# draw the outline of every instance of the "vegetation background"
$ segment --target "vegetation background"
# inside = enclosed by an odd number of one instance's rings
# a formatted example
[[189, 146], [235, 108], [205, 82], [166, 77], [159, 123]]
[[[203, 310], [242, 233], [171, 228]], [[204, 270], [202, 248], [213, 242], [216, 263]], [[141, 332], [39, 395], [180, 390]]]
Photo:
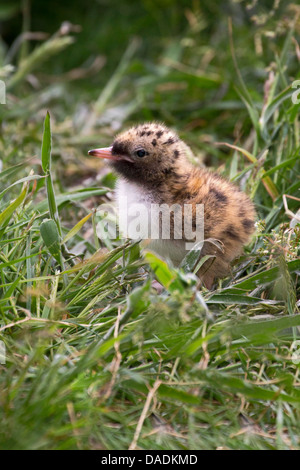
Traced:
[[[0, 449], [300, 449], [299, 328], [300, 141], [298, 94], [292, 83], [300, 78], [299, 5], [294, 2], [275, 0], [252, 1], [165, 0], [5, 1], [0, 5], [0, 78], [6, 85], [6, 104], [0, 104], [0, 336], [1, 341], [0, 388]], [[235, 263], [231, 277], [221, 281], [213, 293], [197, 286], [194, 254], [190, 252], [181, 269], [174, 269], [150, 253], [141, 255], [138, 244], [123, 240], [107, 241], [97, 238], [98, 204], [110, 200], [116, 178], [101, 161], [86, 156], [89, 148], [108, 145], [118, 130], [145, 120], [159, 120], [176, 129], [193, 150], [197, 164], [205, 164], [233, 180], [254, 199], [258, 213], [257, 232], [244, 257]], [[155, 278], [165, 287], [160, 294], [151, 287]]]

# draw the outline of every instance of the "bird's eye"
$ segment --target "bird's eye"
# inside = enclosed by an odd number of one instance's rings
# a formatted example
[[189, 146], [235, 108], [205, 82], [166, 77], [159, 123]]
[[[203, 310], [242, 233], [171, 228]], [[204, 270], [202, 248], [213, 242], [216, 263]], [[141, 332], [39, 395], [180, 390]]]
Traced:
[[143, 149], [138, 150], [136, 151], [136, 155], [141, 158], [145, 156], [146, 154], [147, 156], [147, 152]]

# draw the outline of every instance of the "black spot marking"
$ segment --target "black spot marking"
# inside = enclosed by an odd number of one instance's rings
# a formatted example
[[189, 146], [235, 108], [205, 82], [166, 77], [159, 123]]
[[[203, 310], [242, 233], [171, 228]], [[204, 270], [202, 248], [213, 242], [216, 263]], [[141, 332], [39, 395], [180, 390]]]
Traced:
[[215, 199], [220, 203], [225, 204], [228, 202], [228, 199], [226, 195], [220, 191], [215, 188], [210, 188], [210, 194], [212, 194]]
[[198, 191], [195, 191], [191, 193], [190, 192], [189, 199], [193, 199], [198, 196]]
[[159, 138], [165, 133], [162, 131], [158, 131], [156, 134], [157, 138]]
[[241, 208], [240, 208], [238, 216], [241, 218], [245, 217], [246, 215], [245, 209], [243, 207]]
[[179, 156], [179, 151], [178, 150], [174, 150], [174, 157], [177, 159]]
[[146, 136], [149, 136], [153, 134], [153, 132], [152, 131], [148, 131], [146, 134], [148, 135]]
[[158, 144], [157, 143], [156, 139], [154, 139], [152, 140], [152, 144], [154, 147]]
[[173, 173], [173, 169], [171, 168], [165, 168], [164, 170], [163, 168], [163, 173], [167, 176]]
[[253, 221], [248, 219], [244, 219], [243, 221], [242, 219], [242, 224], [246, 232], [247, 233], [251, 232], [254, 228], [254, 223]]
[[142, 133], [141, 131], [139, 135], [141, 136], [141, 137], [145, 135], [146, 133], [146, 131], [142, 131]]
[[112, 155], [126, 155], [129, 153], [128, 150], [127, 143], [121, 142], [115, 141], [112, 148]]
[[176, 141], [177, 140], [173, 137], [169, 137], [168, 140], [163, 143], [163, 145], [171, 145], [175, 143]]
[[239, 241], [240, 241], [240, 239], [239, 235], [236, 230], [234, 226], [233, 225], [229, 225], [226, 229], [226, 230], [223, 231], [223, 235], [227, 236], [234, 240]]
[[180, 189], [174, 192], [174, 199], [180, 202], [184, 201], [189, 200], [190, 194], [184, 189]]

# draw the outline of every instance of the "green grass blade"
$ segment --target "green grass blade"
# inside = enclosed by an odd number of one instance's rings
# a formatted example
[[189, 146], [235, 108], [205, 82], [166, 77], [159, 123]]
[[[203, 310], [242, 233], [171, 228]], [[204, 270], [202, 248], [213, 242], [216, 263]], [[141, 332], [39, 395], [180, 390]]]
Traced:
[[42, 143], [41, 151], [41, 155], [42, 167], [45, 174], [49, 173], [51, 169], [51, 144], [52, 146], [51, 139], [52, 141], [50, 122], [50, 114], [48, 110], [44, 121], [44, 127]]

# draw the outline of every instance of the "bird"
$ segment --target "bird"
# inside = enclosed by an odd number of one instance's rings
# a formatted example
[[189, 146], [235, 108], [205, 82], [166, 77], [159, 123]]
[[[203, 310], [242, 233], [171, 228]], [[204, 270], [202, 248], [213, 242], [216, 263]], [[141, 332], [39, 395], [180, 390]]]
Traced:
[[[108, 159], [113, 169], [119, 176], [116, 192], [119, 206], [124, 198], [127, 198], [129, 207], [137, 202], [145, 205], [145, 212], [149, 212], [151, 204], [176, 205], [184, 209], [189, 205], [193, 208], [189, 213], [191, 225], [195, 228], [196, 206], [202, 204], [204, 208], [204, 239], [199, 256], [203, 261], [197, 273], [202, 285], [211, 290], [218, 279], [230, 275], [232, 262], [242, 254], [244, 246], [249, 243], [254, 232], [256, 215], [254, 205], [248, 196], [236, 185], [220, 175], [202, 166], [195, 166], [190, 157], [191, 149], [173, 130], [158, 122], [147, 122], [142, 124], [138, 124], [118, 134], [110, 147], [93, 149], [88, 152], [89, 155]], [[175, 236], [176, 221], [173, 215], [171, 226], [170, 239], [157, 238], [150, 243], [150, 248], [160, 256], [172, 262], [173, 266], [179, 266], [187, 253], [185, 238], [179, 239]]]

